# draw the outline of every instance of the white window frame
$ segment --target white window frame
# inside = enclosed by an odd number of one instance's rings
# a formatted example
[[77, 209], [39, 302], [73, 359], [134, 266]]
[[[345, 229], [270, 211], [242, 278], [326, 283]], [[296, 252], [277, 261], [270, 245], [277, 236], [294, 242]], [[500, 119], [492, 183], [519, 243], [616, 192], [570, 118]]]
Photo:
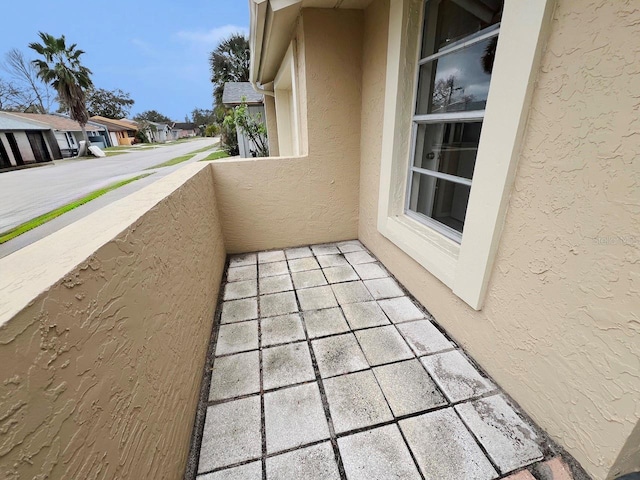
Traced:
[[514, 177], [535, 79], [555, 0], [505, 0], [493, 70], [462, 238], [459, 244], [441, 232], [405, 213], [408, 164], [411, 158], [411, 138], [415, 81], [419, 58], [419, 42], [423, 21], [423, 0], [390, 0], [389, 31], [387, 50], [386, 89], [383, 126], [378, 214], [378, 231], [449, 287], [459, 297], [474, 309], [481, 310], [498, 245]]

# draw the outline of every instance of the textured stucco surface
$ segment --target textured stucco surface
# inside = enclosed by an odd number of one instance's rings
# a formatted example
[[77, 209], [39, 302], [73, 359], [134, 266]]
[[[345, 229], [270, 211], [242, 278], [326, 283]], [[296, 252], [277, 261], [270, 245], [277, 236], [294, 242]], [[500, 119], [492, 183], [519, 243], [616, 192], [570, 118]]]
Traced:
[[184, 472], [206, 351], [225, 258], [210, 169], [204, 164], [186, 166], [169, 176], [0, 261], [0, 479], [178, 479]]
[[293, 39], [296, 45], [301, 119], [303, 130], [302, 141], [306, 141], [305, 130], [309, 131], [308, 156], [239, 160], [221, 160], [211, 163], [226, 246], [230, 253], [253, 251], [356, 238], [358, 222], [358, 194], [360, 146], [361, 75], [363, 12], [355, 10], [304, 9]]
[[[438, 320], [556, 441], [566, 448], [594, 478], [603, 479], [614, 472], [611, 468], [640, 417], [640, 320], [638, 316], [640, 241], [639, 207], [640, 99], [637, 89], [640, 48], [640, 7], [633, 2], [557, 1], [547, 48], [543, 57], [510, 204], [483, 311], [475, 312], [454, 296], [451, 291], [376, 231], [376, 225], [386, 53], [388, 1], [375, 2], [365, 13], [363, 76], [359, 237]], [[638, 449], [628, 443], [624, 450]]]

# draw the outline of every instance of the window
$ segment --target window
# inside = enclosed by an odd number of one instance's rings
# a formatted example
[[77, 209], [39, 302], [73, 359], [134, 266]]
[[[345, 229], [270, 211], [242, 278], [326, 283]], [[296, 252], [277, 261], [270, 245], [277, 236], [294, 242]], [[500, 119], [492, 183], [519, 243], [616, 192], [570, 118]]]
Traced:
[[406, 204], [406, 213], [457, 242], [461, 241], [469, 199], [493, 66], [504, 0], [426, 0], [416, 84], [416, 97], [412, 122], [412, 158], [410, 162]]

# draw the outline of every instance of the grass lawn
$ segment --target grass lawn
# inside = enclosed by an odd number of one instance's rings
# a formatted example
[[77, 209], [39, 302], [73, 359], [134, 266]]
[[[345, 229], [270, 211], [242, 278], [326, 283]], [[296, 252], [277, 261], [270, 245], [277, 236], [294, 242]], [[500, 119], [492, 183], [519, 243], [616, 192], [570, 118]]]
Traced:
[[218, 146], [219, 146], [219, 142], [217, 142], [210, 145], [194, 151], [190, 153], [192, 153], [195, 154], [207, 151]]
[[228, 153], [224, 151], [217, 151], [212, 153], [208, 156], [200, 161], [209, 161], [229, 157]]
[[147, 168], [144, 170], [147, 170], [159, 168], [176, 165], [176, 164], [184, 162], [189, 160], [195, 156], [195, 153], [190, 153], [192, 154], [189, 154], [174, 158], [168, 161]]
[[124, 180], [94, 191], [79, 199], [55, 209], [4, 232], [0, 233], [0, 245], [20, 235], [62, 215], [67, 212], [87, 203], [111, 191], [121, 187], [139, 179], [149, 176], [150, 174], [143, 174], [130, 179]]

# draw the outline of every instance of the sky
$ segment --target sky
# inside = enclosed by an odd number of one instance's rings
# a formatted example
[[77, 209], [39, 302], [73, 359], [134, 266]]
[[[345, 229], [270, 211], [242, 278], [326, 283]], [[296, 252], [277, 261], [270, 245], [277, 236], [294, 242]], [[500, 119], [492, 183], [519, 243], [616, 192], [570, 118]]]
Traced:
[[114, 89], [118, 88], [128, 92], [135, 101], [131, 111], [131, 116], [146, 110], [156, 110], [176, 121], [181, 121], [195, 108], [212, 108], [212, 86], [209, 75], [208, 55], [222, 39], [235, 32], [248, 34], [249, 18], [248, 0], [191, 0], [187, 1], [153, 0], [116, 0], [94, 2], [71, 0], [32, 0], [4, 2], [2, 16], [5, 20], [0, 31], [0, 56], [12, 48], [19, 48], [30, 58], [37, 56], [27, 46], [30, 42], [39, 41], [38, 30], [57, 36], [66, 35], [67, 44], [76, 43], [84, 52], [83, 63], [93, 71], [92, 81], [97, 88]]

